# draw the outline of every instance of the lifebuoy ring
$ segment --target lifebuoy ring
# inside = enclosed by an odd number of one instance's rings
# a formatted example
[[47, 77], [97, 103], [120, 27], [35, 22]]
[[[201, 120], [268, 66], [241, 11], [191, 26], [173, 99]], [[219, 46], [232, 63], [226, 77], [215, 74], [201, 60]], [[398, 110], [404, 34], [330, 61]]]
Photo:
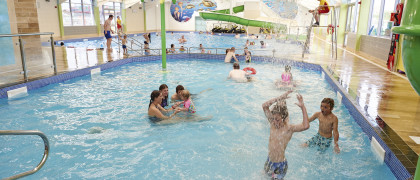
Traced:
[[254, 68], [250, 67], [245, 67], [247, 68], [242, 69], [247, 72], [249, 71], [253, 71], [252, 72], [251, 74], [255, 75], [256, 74], [256, 70]]

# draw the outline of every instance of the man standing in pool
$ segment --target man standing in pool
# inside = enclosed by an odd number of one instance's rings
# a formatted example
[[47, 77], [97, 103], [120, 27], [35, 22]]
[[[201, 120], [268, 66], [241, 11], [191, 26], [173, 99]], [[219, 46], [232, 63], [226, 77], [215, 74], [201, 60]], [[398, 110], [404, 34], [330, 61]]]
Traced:
[[114, 33], [111, 28], [111, 23], [113, 19], [113, 15], [109, 15], [109, 18], [105, 21], [104, 26], [104, 33], [105, 37], [107, 40], [107, 50], [110, 50], [111, 44], [112, 39], [111, 32]]
[[318, 150], [322, 152], [326, 150], [330, 145], [332, 140], [332, 136], [334, 133], [334, 151], [339, 154], [340, 150], [338, 143], [339, 136], [338, 127], [338, 119], [332, 112], [332, 111], [334, 107], [334, 100], [330, 98], [324, 98], [321, 103], [321, 112], [317, 112], [312, 116], [309, 118], [309, 122], [311, 122], [318, 118], [319, 122], [319, 129], [317, 134], [301, 146], [307, 147], [318, 146]]
[[[269, 100], [262, 105], [264, 112], [270, 124], [270, 133], [268, 149], [268, 157], [264, 167], [265, 172], [274, 179], [283, 179], [287, 173], [288, 165], [287, 161], [285, 157], [285, 152], [287, 145], [291, 138], [294, 132], [300, 132], [309, 129], [309, 124], [307, 112], [301, 95], [297, 93], [297, 98], [299, 102], [295, 104], [301, 108], [303, 115], [303, 122], [300, 124], [289, 124], [289, 117], [286, 102], [288, 95], [293, 91], [288, 91], [282, 95], [273, 99]], [[275, 103], [276, 103], [272, 109], [270, 111], [270, 106]]]

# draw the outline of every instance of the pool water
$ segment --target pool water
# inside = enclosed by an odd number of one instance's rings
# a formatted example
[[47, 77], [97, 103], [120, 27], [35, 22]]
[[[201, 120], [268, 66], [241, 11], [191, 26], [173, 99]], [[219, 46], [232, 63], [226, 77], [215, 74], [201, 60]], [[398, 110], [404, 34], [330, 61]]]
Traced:
[[[271, 55], [273, 54], [272, 50], [275, 49], [275, 56], [298, 54], [302, 53], [302, 46], [298, 43], [291, 41], [278, 41], [274, 38], [269, 40], [259, 35], [259, 39], [249, 39], [242, 33], [240, 38], [235, 38], [234, 35], [224, 35], [214, 34], [216, 35], [193, 33], [176, 33], [172, 34], [167, 31], [166, 38], [167, 49], [171, 44], [175, 44], [175, 48], [180, 48], [181, 45], [185, 48], [191, 47], [191, 53], [198, 53], [202, 52], [198, 48], [201, 43], [204, 48], [223, 48], [218, 50], [217, 54], [224, 54], [224, 49], [234, 47], [241, 50], [236, 51], [237, 54], [244, 54], [243, 49], [245, 48], [246, 40], [256, 43], [247, 47], [251, 50], [252, 55]], [[99, 40], [94, 40], [64, 43], [67, 47], [86, 48], [95, 48], [106, 47], [106, 39], [101, 39]], [[156, 36], [156, 33], [152, 33], [151, 38], [150, 49], [161, 49], [161, 36]], [[134, 36], [132, 37], [143, 44], [144, 39], [142, 35]], [[185, 43], [179, 44], [178, 40], [183, 35], [188, 41]], [[260, 40], [267, 44], [265, 48], [261, 48]], [[118, 44], [114, 42], [111, 43], [113, 48], [118, 48]], [[133, 44], [132, 49], [139, 49], [141, 48]], [[210, 50], [214, 54], [217, 52], [213, 49], [207, 49], [206, 52]], [[126, 45], [131, 48], [130, 40]], [[135, 53], [129, 50], [129, 54], [135, 54]], [[179, 53], [178, 49], [175, 50]]]
[[[227, 179], [268, 179], [263, 173], [263, 166], [267, 158], [268, 152], [269, 125], [261, 107], [262, 103], [274, 97], [280, 96], [284, 91], [276, 89], [273, 82], [279, 77], [285, 66], [269, 63], [253, 63], [248, 65], [257, 69], [256, 81], [251, 83], [237, 83], [226, 78], [233, 65], [223, 63], [218, 60], [193, 60], [168, 60], [168, 73], [161, 73], [160, 62], [133, 63], [104, 71], [99, 75], [82, 77], [57, 84], [53, 84], [30, 92], [28, 96], [9, 100], [0, 99], [0, 129], [40, 130], [48, 136], [51, 145], [50, 156], [42, 169], [26, 179]], [[296, 91], [302, 94], [309, 116], [319, 111], [320, 101], [325, 97], [330, 97], [336, 100], [336, 106], [333, 111], [339, 119], [340, 144], [341, 154], [334, 154], [332, 146], [324, 153], [320, 153], [314, 148], [301, 148], [300, 145], [317, 133], [318, 121], [312, 122], [309, 130], [294, 134], [285, 152], [289, 163], [286, 179], [396, 179], [386, 165], [378, 162], [370, 148], [370, 142], [344, 106], [337, 101], [336, 94], [327, 82], [322, 77], [320, 72], [292, 67], [293, 75], [298, 84]], [[197, 94], [193, 100], [197, 109], [196, 115], [200, 117], [212, 117], [208, 120], [195, 122], [190, 120], [172, 124], [163, 125], [150, 122], [147, 112], [151, 92], [157, 89], [162, 82], [169, 86], [169, 94], [173, 94], [177, 85], [182, 83], [192, 94]], [[0, 136], [0, 179], [31, 169], [39, 163], [43, 152], [43, 143], [39, 137], [23, 136]], [[287, 101], [291, 123], [302, 123], [302, 114], [300, 108], [294, 104], [297, 100], [294, 92]], [[101, 131], [92, 134], [92, 129]]]

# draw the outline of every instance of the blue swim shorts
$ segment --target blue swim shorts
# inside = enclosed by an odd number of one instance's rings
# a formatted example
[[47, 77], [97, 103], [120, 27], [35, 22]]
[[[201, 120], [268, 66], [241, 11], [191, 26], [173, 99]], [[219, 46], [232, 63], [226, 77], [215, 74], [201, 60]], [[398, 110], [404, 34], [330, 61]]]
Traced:
[[105, 34], [106, 39], [112, 38], [111, 33], [110, 31], [104, 31], [104, 36]]
[[128, 47], [126, 45], [122, 45], [122, 48], [125, 49]]
[[330, 147], [332, 141], [332, 137], [330, 138], [326, 138], [320, 135], [319, 132], [316, 135], [306, 142], [306, 145], [307, 143], [308, 147], [312, 147], [317, 146], [319, 151], [324, 151]]
[[286, 160], [282, 162], [277, 162], [275, 163], [271, 162], [269, 158], [267, 158], [267, 160], [264, 166], [264, 169], [268, 176], [269, 176], [273, 179], [278, 179], [280, 180], [284, 178], [287, 172], [288, 166], [287, 160]]

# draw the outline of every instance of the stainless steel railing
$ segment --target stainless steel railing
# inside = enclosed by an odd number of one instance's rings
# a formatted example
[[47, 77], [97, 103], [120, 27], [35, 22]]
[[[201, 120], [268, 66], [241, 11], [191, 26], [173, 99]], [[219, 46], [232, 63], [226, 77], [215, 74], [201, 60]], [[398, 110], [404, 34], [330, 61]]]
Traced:
[[34, 130], [0, 130], [0, 135], [37, 135], [41, 137], [44, 142], [44, 148], [45, 148], [43, 157], [41, 161], [34, 169], [6, 178], [3, 180], [9, 180], [16, 179], [30, 175], [40, 170], [45, 163], [48, 157], [49, 151], [49, 143], [48, 139], [45, 134], [40, 131]]
[[23, 72], [24, 80], [26, 83], [28, 80], [28, 73], [26, 61], [26, 56], [24, 48], [24, 44], [25, 44], [24, 40], [21, 38], [24, 36], [29, 36], [46, 35], [50, 35], [50, 40], [52, 54], [53, 62], [54, 74], [57, 75], [57, 69], [56, 56], [55, 52], [54, 43], [53, 32], [44, 32], [42, 33], [37, 33], [17, 34], [0, 34], [0, 38], [9, 37], [19, 37], [19, 43], [21, 59], [22, 64], [22, 68]]

